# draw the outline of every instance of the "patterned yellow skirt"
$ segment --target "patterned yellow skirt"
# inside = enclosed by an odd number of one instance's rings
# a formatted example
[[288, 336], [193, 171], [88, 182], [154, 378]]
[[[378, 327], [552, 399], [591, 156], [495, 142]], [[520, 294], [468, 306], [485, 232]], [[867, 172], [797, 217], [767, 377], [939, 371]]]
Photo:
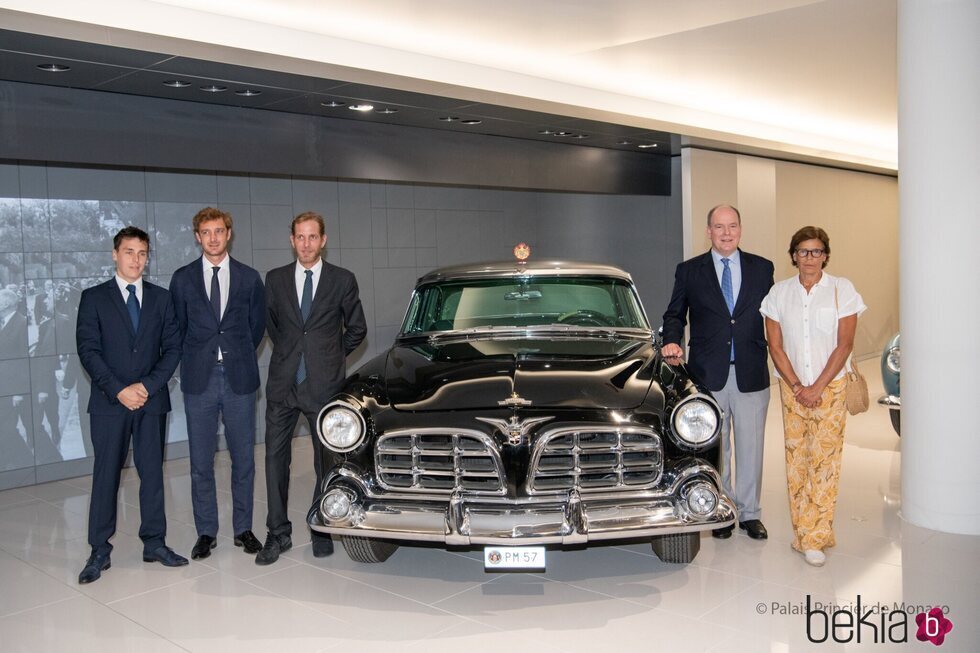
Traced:
[[830, 383], [823, 391], [821, 405], [816, 408], [806, 408], [797, 402], [789, 385], [780, 378], [780, 392], [783, 410], [787, 480], [790, 511], [794, 531], [793, 548], [799, 551], [822, 550], [835, 544], [833, 521], [837, 498], [846, 415], [845, 394], [845, 377]]

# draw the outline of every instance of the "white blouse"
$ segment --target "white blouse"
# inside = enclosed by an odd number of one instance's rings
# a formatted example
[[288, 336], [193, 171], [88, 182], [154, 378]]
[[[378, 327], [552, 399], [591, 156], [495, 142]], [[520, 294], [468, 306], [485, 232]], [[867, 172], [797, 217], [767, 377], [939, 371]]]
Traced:
[[[782, 332], [783, 348], [801, 382], [805, 385], [811, 385], [822, 372], [831, 354], [837, 345], [838, 319], [863, 313], [867, 308], [851, 282], [847, 278], [833, 276], [823, 272], [822, 277], [808, 294], [797, 276], [775, 283], [761, 304], [760, 312], [765, 316], [779, 323]], [[834, 379], [840, 378], [846, 373], [843, 368]], [[837, 297], [835, 305], [835, 287]]]

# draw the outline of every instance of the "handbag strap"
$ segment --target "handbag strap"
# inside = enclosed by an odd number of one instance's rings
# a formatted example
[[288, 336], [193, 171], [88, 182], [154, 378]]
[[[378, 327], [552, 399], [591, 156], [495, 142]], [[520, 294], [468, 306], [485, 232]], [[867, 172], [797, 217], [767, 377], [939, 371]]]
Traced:
[[[837, 317], [837, 321], [839, 325], [840, 318], [839, 310], [838, 293], [838, 281], [839, 280], [835, 279], [835, 287], [834, 291], [835, 295], [835, 310]], [[844, 369], [846, 374], [852, 374], [854, 370], [853, 369], [853, 365], [851, 363], [851, 356], [849, 355], [844, 365]]]

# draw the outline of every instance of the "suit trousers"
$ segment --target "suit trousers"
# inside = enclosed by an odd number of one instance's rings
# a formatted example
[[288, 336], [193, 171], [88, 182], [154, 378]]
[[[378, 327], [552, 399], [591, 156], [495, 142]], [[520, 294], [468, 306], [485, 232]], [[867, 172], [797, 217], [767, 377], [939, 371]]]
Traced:
[[184, 393], [184, 400], [191, 468], [193, 514], [198, 535], [216, 536], [219, 528], [215, 481], [214, 459], [218, 443], [218, 429], [219, 413], [224, 426], [224, 433], [231, 460], [231, 486], [233, 506], [233, 535], [252, 529], [255, 466], [254, 455], [256, 422], [255, 413], [256, 392], [237, 394], [232, 391], [225, 366], [219, 364], [213, 367], [205, 392], [198, 394]]
[[162, 464], [165, 440], [166, 414], [152, 415], [139, 410], [123, 415], [90, 414], [94, 459], [89, 517], [88, 540], [94, 553], [107, 554], [113, 549], [109, 541], [116, 531], [117, 499], [121, 473], [132, 438], [134, 462], [140, 479], [139, 499], [141, 522], [139, 534], [144, 546], [144, 552], [149, 552], [165, 544], [166, 526]]
[[[770, 395], [770, 388], [755, 392], [740, 392], [737, 385], [735, 367], [731, 364], [727, 381], [722, 390], [712, 392], [723, 413], [721, 433], [721, 476], [726, 493], [735, 501], [739, 521], [761, 519], [761, 490], [765, 427]], [[735, 482], [732, 486], [732, 455], [734, 449]]]
[[[316, 480], [311, 501], [317, 497], [323, 476], [321, 459], [325, 449], [316, 434], [316, 418], [322, 406], [311, 398], [309, 379], [298, 385], [293, 384], [284, 402], [268, 401], [266, 411], [265, 461], [268, 511], [267, 526], [269, 532], [278, 536], [292, 534], [292, 526], [287, 514], [292, 438], [300, 414], [305, 416], [310, 426], [313, 448], [315, 478]], [[312, 532], [312, 538], [329, 539], [329, 535]]]

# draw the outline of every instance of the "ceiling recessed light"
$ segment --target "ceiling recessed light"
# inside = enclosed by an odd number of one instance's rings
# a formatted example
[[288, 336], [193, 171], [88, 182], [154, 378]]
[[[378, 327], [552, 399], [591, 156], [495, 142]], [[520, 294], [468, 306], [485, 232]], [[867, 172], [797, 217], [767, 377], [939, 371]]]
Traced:
[[244, 97], [252, 97], [256, 96], [261, 95], [262, 91], [248, 88], [240, 90], [235, 92], [236, 95]]
[[538, 131], [538, 134], [545, 135], [553, 135], [555, 132], [551, 130], [547, 129], [543, 129]]
[[655, 143], [651, 144], [640, 144], [636, 147], [643, 149], [655, 148], [659, 145]]
[[201, 86], [200, 90], [211, 93], [218, 93], [226, 91], [228, 87], [214, 84], [210, 84], [212, 85]]
[[320, 102], [321, 106], [329, 108], [334, 108], [341, 107], [346, 105], [346, 103], [341, 101], [332, 100], [325, 102]]
[[163, 82], [163, 85], [173, 88], [185, 88], [191, 86], [191, 83], [186, 81], [180, 80], [168, 80]]
[[47, 63], [48, 64], [41, 64], [37, 65], [37, 68], [43, 71], [48, 72], [65, 72], [70, 70], [70, 66], [65, 65], [61, 64]]
[[627, 140], [621, 140], [617, 142], [617, 144], [622, 145], [629, 145], [633, 144], [629, 141]]
[[348, 109], [361, 112], [368, 112], [373, 110], [374, 106], [370, 104], [364, 103], [359, 104], [353, 104], [348, 107]]
[[578, 139], [583, 139], [588, 138], [588, 134], [574, 134], [570, 137]]
[[553, 133], [555, 134], [553, 135], [561, 137], [566, 137], [572, 135], [572, 132], [566, 131], [557, 131]]
[[460, 118], [456, 116], [442, 116], [444, 117], [439, 117], [438, 120], [446, 122], [451, 122], [460, 120]]
[[398, 112], [398, 109], [394, 108], [386, 107], [385, 108], [378, 111], [377, 113], [384, 114], [393, 114]]
[[461, 124], [470, 125], [477, 125], [482, 123], [482, 120], [476, 119], [467, 119], [461, 121]]

